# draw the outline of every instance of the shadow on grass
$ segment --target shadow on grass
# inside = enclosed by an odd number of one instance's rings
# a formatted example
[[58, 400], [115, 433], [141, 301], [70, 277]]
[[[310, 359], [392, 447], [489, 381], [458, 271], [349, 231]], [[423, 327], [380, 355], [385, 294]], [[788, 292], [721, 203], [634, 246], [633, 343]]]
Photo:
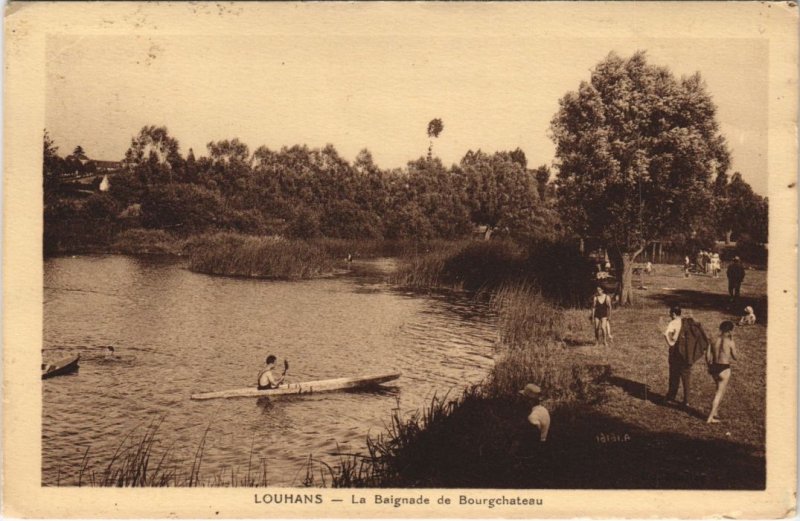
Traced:
[[570, 336], [563, 338], [564, 346], [576, 348], [581, 347], [592, 347], [596, 345], [594, 339], [577, 338]]
[[653, 300], [662, 302], [665, 308], [675, 305], [678, 305], [685, 309], [711, 310], [729, 313], [733, 317], [741, 317], [746, 306], [752, 306], [760, 324], [767, 324], [768, 309], [766, 296], [751, 297], [741, 296], [735, 304], [727, 294], [713, 293], [704, 291], [683, 289], [677, 289], [667, 293], [660, 293], [649, 296]]
[[700, 411], [691, 407], [685, 408], [677, 403], [667, 403], [665, 395], [653, 392], [643, 383], [615, 376], [609, 376], [606, 380], [609, 384], [617, 387], [621, 389], [627, 394], [637, 399], [650, 402], [661, 406], [683, 410], [689, 415], [702, 420], [706, 420], [706, 416]]
[[499, 399], [471, 398], [466, 400], [449, 415], [420, 433], [413, 446], [397, 453], [382, 487], [427, 488], [665, 489], [758, 490], [765, 488], [765, 462], [763, 451], [753, 446], [726, 440], [709, 440], [672, 432], [649, 432], [640, 427], [582, 406], [563, 407], [553, 412], [549, 438], [543, 443], [538, 441], [538, 433], [525, 421], [529, 408], [525, 403]]

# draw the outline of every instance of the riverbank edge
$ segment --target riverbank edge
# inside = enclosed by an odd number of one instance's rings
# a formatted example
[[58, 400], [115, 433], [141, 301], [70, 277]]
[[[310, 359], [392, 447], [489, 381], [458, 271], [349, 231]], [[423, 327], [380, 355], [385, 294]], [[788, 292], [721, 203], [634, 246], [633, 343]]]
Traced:
[[[765, 485], [765, 461], [744, 444], [678, 435], [667, 430], [642, 428], [625, 416], [609, 415], [603, 404], [612, 398], [606, 392], [625, 378], [615, 377], [611, 364], [599, 365], [567, 355], [566, 343], [574, 342], [573, 327], [585, 318], [585, 310], [562, 308], [545, 301], [539, 292], [525, 281], [511, 278], [498, 284], [483, 284], [501, 318], [499, 328], [501, 357], [484, 382], [470, 387], [454, 399], [433, 399], [429, 407], [402, 418], [395, 410], [385, 433], [367, 440], [368, 454], [341, 458], [335, 469], [327, 466], [328, 476], [319, 475], [322, 484], [345, 488], [602, 488], [711, 489], [761, 490]], [[464, 287], [464, 283], [444, 274], [449, 258], [435, 255], [427, 262], [417, 259], [402, 268], [409, 272], [395, 277], [395, 282], [415, 280], [414, 289], [431, 291]], [[529, 382], [541, 386], [543, 401], [552, 417], [551, 440], [541, 444], [526, 419], [530, 406], [518, 393]], [[733, 462], [719, 467], [737, 478], [687, 472], [698, 461]], [[314, 471], [310, 463], [307, 475], [313, 477]], [[423, 276], [415, 277], [414, 269]]]
[[[341, 273], [352, 261], [385, 257], [405, 257], [432, 248], [439, 249], [456, 242], [450, 241], [402, 241], [316, 238], [307, 240], [221, 231], [210, 231], [188, 235], [172, 233], [166, 230], [136, 228], [123, 231], [106, 241], [76, 243], [67, 241], [72, 246], [47, 253], [44, 259], [82, 255], [115, 255], [148, 256], [187, 260], [191, 271], [216, 276], [277, 280], [290, 280], [324, 278]], [[243, 248], [246, 243], [252, 248]]]

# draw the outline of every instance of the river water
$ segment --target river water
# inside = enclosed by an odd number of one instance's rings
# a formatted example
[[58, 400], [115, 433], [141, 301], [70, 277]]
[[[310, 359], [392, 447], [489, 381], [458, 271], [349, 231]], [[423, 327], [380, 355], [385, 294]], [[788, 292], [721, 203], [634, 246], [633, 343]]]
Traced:
[[[153, 422], [161, 421], [154, 454], [170, 453], [169, 462], [186, 474], [206, 432], [200, 475], [207, 483], [265, 465], [270, 486], [299, 486], [304, 480], [309, 456], [335, 465], [337, 452], [363, 452], [366, 436], [383, 433], [394, 408], [407, 415], [429, 404], [433, 396], [457, 395], [463, 388], [484, 378], [493, 363], [494, 318], [484, 305], [462, 296], [426, 296], [403, 292], [384, 282], [385, 274], [394, 267], [391, 259], [353, 263], [353, 270], [332, 277], [302, 282], [265, 281], [208, 276], [189, 272], [180, 261], [120, 256], [80, 256], [47, 259], [44, 268], [44, 361], [53, 361], [73, 352], [82, 354], [78, 372], [43, 381], [42, 476], [43, 485], [76, 485], [82, 466], [84, 483], [103, 472], [124, 440], [140, 437]], [[267, 354], [290, 360], [289, 381], [303, 381], [401, 371], [402, 377], [381, 391], [343, 392], [270, 399], [245, 398], [201, 401], [189, 400], [192, 393], [252, 386]], [[114, 356], [104, 354], [107, 344], [115, 347]]]

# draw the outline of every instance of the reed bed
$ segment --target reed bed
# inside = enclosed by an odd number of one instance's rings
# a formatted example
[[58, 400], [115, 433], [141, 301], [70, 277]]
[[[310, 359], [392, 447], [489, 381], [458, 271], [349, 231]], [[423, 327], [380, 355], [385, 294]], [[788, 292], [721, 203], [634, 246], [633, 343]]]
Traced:
[[345, 259], [349, 253], [355, 259], [370, 259], [380, 257], [393, 257], [406, 258], [445, 248], [453, 243], [449, 241], [438, 240], [426, 241], [402, 240], [370, 239], [350, 239], [318, 238], [310, 241], [314, 245], [323, 248], [333, 259]]
[[206, 440], [209, 428], [204, 431], [191, 461], [176, 460], [173, 450], [174, 444], [164, 447], [161, 431], [164, 416], [152, 422], [140, 435], [140, 427], [135, 428], [122, 439], [108, 463], [104, 465], [100, 471], [96, 471], [92, 466], [89, 459], [90, 447], [85, 451], [79, 472], [77, 486], [117, 487], [197, 487], [202, 486], [225, 487], [264, 487], [268, 485], [266, 460], [262, 458], [257, 466], [253, 464], [253, 447], [245, 474], [237, 468], [228, 468], [220, 470], [208, 477], [203, 476], [201, 472]]
[[223, 232], [211, 234], [194, 239], [190, 247], [189, 270], [206, 274], [258, 278], [268, 278], [293, 280], [313, 278], [330, 273], [334, 268], [333, 260], [322, 248], [301, 240], [288, 240], [278, 237], [259, 237]]
[[562, 341], [568, 334], [567, 321], [564, 311], [546, 301], [537, 288], [527, 282], [504, 284], [492, 297], [491, 304], [498, 314], [499, 323], [498, 328], [502, 345], [512, 350], [529, 347], [532, 342], [547, 340]]
[[474, 291], [491, 291], [506, 281], [524, 279], [523, 258], [523, 251], [513, 243], [505, 241], [467, 241], [462, 242], [435, 244], [433, 249], [404, 258], [391, 281], [396, 284], [413, 288], [430, 290], [435, 288]]

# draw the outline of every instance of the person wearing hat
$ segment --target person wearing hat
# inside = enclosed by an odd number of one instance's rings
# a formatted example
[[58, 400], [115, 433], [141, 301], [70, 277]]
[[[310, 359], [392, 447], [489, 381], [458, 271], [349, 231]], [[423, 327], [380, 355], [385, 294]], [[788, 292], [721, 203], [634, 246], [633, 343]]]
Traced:
[[523, 389], [519, 391], [519, 394], [527, 398], [533, 406], [528, 418], [529, 423], [538, 429], [540, 436], [540, 442], [546, 441], [550, 426], [550, 417], [549, 412], [545, 407], [540, 404], [540, 397], [541, 391], [540, 387], [532, 383], [528, 383]]
[[732, 300], [735, 301], [739, 299], [741, 285], [746, 275], [739, 256], [735, 256], [733, 262], [728, 266], [727, 270], [728, 286], [729, 294]]

